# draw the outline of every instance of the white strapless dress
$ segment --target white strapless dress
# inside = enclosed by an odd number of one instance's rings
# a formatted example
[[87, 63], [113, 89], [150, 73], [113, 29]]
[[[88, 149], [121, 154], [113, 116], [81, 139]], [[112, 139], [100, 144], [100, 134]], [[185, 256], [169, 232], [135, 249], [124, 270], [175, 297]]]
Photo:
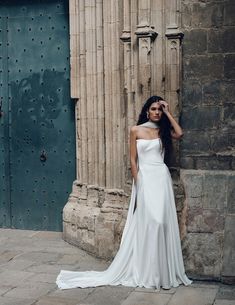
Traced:
[[[161, 140], [158, 138], [153, 140], [137, 139], [138, 167], [137, 185], [133, 184], [129, 208], [127, 218], [122, 237], [120, 247], [110, 266], [104, 271], [87, 271], [83, 272], [69, 271], [62, 270], [58, 276], [56, 283], [60, 289], [68, 289], [78, 287], [84, 288], [105, 285], [121, 285], [133, 287], [159, 288], [162, 287], [166, 289], [179, 286], [179, 284], [189, 285], [191, 282], [186, 275], [184, 267], [176, 211], [172, 181], [168, 168], [164, 162], [164, 155], [161, 151]], [[134, 210], [136, 200], [137, 206]]]

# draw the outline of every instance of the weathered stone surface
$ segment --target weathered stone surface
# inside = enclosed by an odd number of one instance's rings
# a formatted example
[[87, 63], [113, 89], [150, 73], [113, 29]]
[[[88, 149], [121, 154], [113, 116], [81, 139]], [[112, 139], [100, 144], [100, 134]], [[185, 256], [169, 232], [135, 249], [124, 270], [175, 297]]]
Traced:
[[232, 28], [227, 28], [223, 30], [210, 30], [208, 34], [208, 51], [213, 53], [222, 52], [235, 52], [235, 36], [234, 29]]
[[180, 167], [183, 169], [193, 169], [195, 168], [195, 164], [194, 159], [192, 156], [184, 156], [186, 155], [180, 157]]
[[230, 285], [223, 285], [221, 286], [220, 286], [216, 296], [216, 299], [222, 299], [231, 300], [235, 301], [235, 289], [234, 285], [228, 286]]
[[231, 141], [231, 136], [226, 132], [221, 131], [219, 134], [217, 131], [215, 133], [210, 135], [210, 147], [211, 151], [218, 152], [224, 152], [224, 151], [225, 146], [228, 150], [229, 149]]
[[77, 302], [76, 304], [82, 303], [88, 296], [90, 294], [94, 292], [95, 290], [95, 288], [88, 288], [84, 289], [75, 289], [63, 290], [59, 290], [57, 289], [48, 293], [48, 297], [63, 299], [70, 300], [76, 300]]
[[234, 79], [235, 77], [235, 69], [230, 68], [235, 66], [235, 54], [227, 54], [226, 56], [225, 54], [224, 63], [224, 76], [229, 79]]
[[55, 283], [51, 284], [47, 283], [37, 283], [35, 286], [35, 283], [31, 283], [30, 285], [28, 282], [28, 285], [20, 286], [22, 287], [19, 286], [6, 293], [4, 296], [6, 297], [13, 298], [20, 297], [18, 298], [31, 299], [36, 299], [43, 295], [47, 293], [51, 290], [56, 287]]
[[56, 297], [47, 296], [40, 298], [40, 300], [33, 304], [36, 305], [76, 305], [78, 304], [78, 300], [69, 299], [60, 297]]
[[211, 154], [212, 155], [202, 155], [196, 156], [194, 157], [195, 163], [195, 169], [212, 170], [231, 170], [232, 168], [231, 164], [232, 160], [232, 157], [228, 155], [223, 156]]
[[185, 31], [184, 35], [185, 34], [183, 42], [183, 49], [184, 55], [194, 54], [202, 54], [206, 52], [207, 50], [207, 31], [203, 29], [193, 29], [189, 31]]
[[182, 248], [184, 257], [185, 267], [187, 271], [195, 276], [203, 277], [204, 276], [214, 278], [219, 278], [221, 273], [221, 261], [223, 246], [223, 233], [213, 233], [215, 234], [207, 233], [188, 233], [186, 237], [183, 239]]
[[[128, 197], [123, 190], [114, 190], [99, 188], [92, 186], [83, 185], [77, 185], [78, 189], [76, 191], [76, 184], [74, 187], [72, 200], [68, 202], [64, 209], [63, 218], [63, 224], [64, 228], [63, 232], [63, 236], [65, 240], [82, 248], [100, 257], [107, 258], [113, 257], [119, 247], [121, 235], [126, 217], [128, 205]], [[80, 198], [79, 189], [82, 189], [82, 199]]]
[[212, 209], [194, 208], [189, 208], [188, 213], [187, 226], [187, 230], [189, 233], [193, 232], [198, 233], [202, 232], [209, 233], [218, 232], [223, 232], [224, 226], [224, 219], [225, 217], [222, 211]]
[[234, 26], [235, 14], [235, 4], [233, 0], [229, 0], [226, 4], [224, 8], [224, 20], [223, 24], [227, 26], [229, 25]]
[[222, 104], [223, 98], [221, 92], [221, 86], [222, 88], [221, 81], [219, 80], [210, 80], [204, 83], [203, 83], [202, 87], [203, 95], [201, 100], [204, 105], [217, 105]]
[[184, 207], [185, 198], [185, 194], [184, 187], [182, 183], [182, 181], [178, 180], [176, 184], [175, 180], [173, 186], [174, 188], [175, 200], [177, 212], [181, 212]]
[[156, 304], [160, 305], [164, 305], [168, 304], [169, 300], [170, 300], [171, 296], [170, 294], [166, 294], [150, 293], [138, 292], [134, 292], [121, 304], [124, 305], [131, 305], [135, 304], [142, 305]]
[[133, 288], [127, 287], [110, 287], [106, 286], [108, 287], [100, 287], [96, 289], [93, 293], [88, 296], [84, 302], [85, 304], [104, 305], [111, 305], [109, 304], [116, 305], [123, 304], [123, 302], [133, 290]]
[[224, 123], [228, 125], [232, 125], [231, 126], [233, 129], [235, 126], [235, 105], [231, 103], [228, 103], [224, 105]]
[[173, 299], [167, 304], [172, 305], [199, 305], [203, 305], [208, 304], [212, 305], [214, 301], [217, 292], [217, 288], [198, 288], [194, 289], [190, 287], [179, 287], [176, 292]]
[[220, 300], [215, 300], [215, 303], [212, 305], [234, 305], [234, 300], [224, 300], [218, 299]]
[[15, 256], [19, 255], [21, 253], [18, 251], [11, 251], [5, 250], [7, 251], [2, 251], [4, 252], [0, 253], [0, 264], [2, 264], [12, 260]]
[[[198, 207], [206, 209], [204, 210], [211, 209], [216, 210], [224, 212], [228, 205], [228, 201], [231, 201], [233, 197], [234, 183], [234, 172], [230, 171], [209, 171], [185, 170], [181, 170], [180, 176], [183, 182], [185, 189], [185, 196], [189, 207], [197, 208]], [[192, 200], [196, 198], [196, 201]], [[199, 197], [200, 201], [197, 200]], [[229, 194], [229, 196], [226, 195]]]
[[228, 182], [227, 197], [228, 213], [233, 214], [231, 213], [235, 214], [235, 176], [233, 175], [228, 177]]
[[182, 98], [184, 106], [194, 106], [201, 104], [202, 96], [202, 86], [199, 80], [189, 79], [184, 81], [184, 86], [182, 89]]
[[[9, 271], [8, 284], [5, 284], [5, 272], [0, 271], [0, 305], [82, 305], [115, 304], [119, 305], [128, 302], [127, 304], [171, 304], [170, 301], [174, 304], [200, 304], [201, 299], [205, 301], [203, 304], [214, 305], [230, 305], [234, 303], [234, 286], [230, 285], [222, 285], [218, 282], [194, 281], [192, 285], [188, 287], [182, 286], [168, 290], [159, 290], [142, 288], [114, 287], [107, 286], [103, 287], [80, 289], [60, 290], [55, 287], [55, 280], [58, 273], [52, 273], [50, 267], [52, 263], [48, 263], [43, 266], [38, 265], [36, 259], [33, 264], [38, 266], [37, 270], [31, 270], [33, 275], [27, 278], [21, 273], [16, 282], [13, 271]], [[46, 250], [50, 254], [54, 252], [68, 259], [67, 253], [73, 253], [71, 259], [76, 270], [104, 270], [109, 266], [110, 262], [106, 262], [91, 256], [82, 250], [65, 243], [61, 238], [61, 233], [46, 234], [39, 232], [38, 237], [35, 231], [31, 231], [19, 234], [17, 230], [5, 231], [8, 236], [8, 243], [4, 245], [5, 249], [11, 252], [18, 243], [28, 241], [32, 248], [23, 248], [22, 253], [25, 254], [28, 252], [32, 253], [34, 249], [34, 242], [37, 242], [37, 253], [41, 252], [43, 257]], [[60, 269], [75, 270], [71, 265], [61, 265], [61, 257], [56, 257], [53, 264], [59, 272]], [[211, 303], [211, 289], [219, 290], [215, 298]], [[73, 257], [76, 254], [79, 261], [79, 267], [75, 262]], [[5, 230], [0, 228], [0, 238], [4, 236]], [[28, 298], [28, 291], [32, 298]], [[179, 299], [179, 295], [182, 296], [183, 300]], [[29, 257], [28, 264], [32, 262]], [[18, 261], [18, 256], [13, 259]], [[11, 297], [5, 293], [11, 293]], [[139, 302], [131, 302], [136, 299]], [[201, 298], [197, 297], [200, 293]], [[208, 297], [205, 297], [205, 291]], [[25, 293], [25, 297], [21, 295]], [[10, 261], [5, 264], [10, 264]]]
[[10, 291], [13, 287], [14, 286], [6, 285], [1, 285], [0, 288], [0, 296], [5, 294], [6, 292]]
[[235, 215], [228, 215], [226, 216], [225, 225], [225, 236], [224, 245], [223, 258], [222, 275], [226, 277], [235, 277], [235, 240], [234, 236], [235, 228]]
[[221, 81], [221, 98], [222, 98], [224, 103], [234, 103], [235, 101], [235, 81], [230, 79], [230, 80], [225, 81]]
[[26, 280], [34, 274], [31, 271], [27, 272], [28, 271], [24, 271], [16, 270], [18, 271], [12, 270], [7, 270], [2, 272], [1, 273], [1, 280], [4, 285], [9, 285], [16, 286], [21, 282]]
[[205, 209], [209, 208], [222, 210], [222, 212], [227, 205], [227, 177], [226, 173], [222, 172], [205, 172], [204, 189], [205, 190], [204, 195], [203, 206]]
[[202, 203], [204, 192], [203, 186], [204, 178], [202, 174], [198, 174], [197, 172], [185, 171], [181, 170], [181, 178], [183, 182], [185, 189], [185, 194], [188, 208], [189, 207], [202, 207]]
[[201, 28], [220, 27], [223, 23], [223, 4], [221, 3], [200, 2], [202, 1], [195, 3], [193, 3], [191, 12], [192, 16], [191, 26], [197, 28]]
[[[222, 78], [224, 69], [223, 66], [223, 56], [220, 54], [211, 54], [209, 55], [195, 55], [188, 57], [187, 56], [184, 60], [184, 74], [185, 78], [197, 78], [201, 79], [216, 78]], [[227, 60], [228, 64], [232, 64], [232, 58], [228, 57]], [[232, 72], [230, 70], [229, 72], [229, 67], [227, 67], [228, 74]]]
[[40, 284], [41, 283], [45, 283], [54, 284], [56, 279], [56, 274], [51, 273], [47, 273], [47, 270], [44, 271], [46, 272], [38, 273], [34, 274], [33, 276], [29, 278], [29, 282], [31, 283], [35, 283], [35, 287], [39, 281]]
[[[232, 137], [234, 125], [234, 111], [232, 103], [234, 102], [235, 96], [234, 71], [233, 67], [235, 47], [234, 30], [234, 1], [191, 1], [183, 0], [182, 5], [183, 27], [186, 31], [185, 40], [183, 44], [187, 50], [192, 50], [192, 53], [184, 53], [183, 58], [183, 96], [182, 103], [183, 107], [182, 122], [185, 138], [182, 142], [180, 159], [181, 167], [186, 168], [224, 170], [231, 170], [234, 168], [233, 149], [230, 144], [233, 143]], [[205, 30], [207, 33], [207, 41], [203, 40], [203, 45], [207, 43], [206, 52], [199, 55], [196, 48], [194, 54], [193, 51], [196, 41], [190, 41], [189, 32], [202, 34]], [[203, 106], [209, 106], [218, 107], [222, 110], [213, 123], [213, 115], [205, 111], [205, 116], [195, 109]], [[200, 140], [198, 141], [194, 134], [190, 133], [193, 129], [197, 130]], [[194, 85], [195, 91], [194, 95], [190, 81], [194, 83], [198, 80], [198, 85]], [[192, 144], [190, 147], [190, 135]], [[197, 99], [193, 99], [196, 95]]]
[[23, 270], [28, 267], [32, 265], [33, 263], [32, 261], [24, 260], [19, 257], [20, 258], [14, 259], [12, 260], [7, 263], [4, 264], [0, 266], [0, 270]]
[[25, 253], [18, 256], [18, 257], [20, 260], [29, 261], [35, 262], [35, 261], [39, 263], [51, 263], [55, 261], [60, 255], [59, 253], [55, 253], [41, 252], [36, 251], [34, 252], [29, 252], [25, 254]]
[[[220, 120], [221, 113], [221, 109], [220, 107], [212, 106], [202, 106], [200, 107], [196, 107], [192, 109], [186, 108], [186, 107], [183, 109], [181, 121], [182, 127], [187, 130], [194, 130], [192, 129], [200, 130], [218, 127], [218, 123]], [[193, 140], [195, 141], [195, 137]]]
[[31, 299], [21, 298], [17, 298], [17, 301], [16, 298], [0, 297], [0, 304], [3, 305], [33, 305], [35, 301], [36, 300]]
[[[227, 218], [228, 211], [231, 207], [229, 203], [234, 202], [234, 178], [235, 176], [233, 171], [227, 171], [185, 170], [181, 170], [180, 176], [185, 189], [185, 206], [187, 207], [186, 226], [186, 232], [183, 239], [183, 249], [185, 260], [186, 269], [195, 276], [219, 277], [222, 275], [222, 262], [226, 267], [229, 261], [223, 262], [223, 251], [227, 251], [227, 257], [232, 257], [235, 246], [231, 240], [230, 232], [234, 229], [232, 220]], [[226, 235], [229, 240], [224, 246]], [[232, 269], [231, 265], [228, 270]], [[231, 277], [229, 282], [232, 282]], [[226, 225], [228, 229], [226, 230]]]
[[[197, 131], [189, 130], [191, 131], [186, 131], [180, 145], [182, 151], [192, 152], [190, 153], [208, 152], [209, 149], [210, 151], [210, 139], [206, 133], [202, 131]], [[199, 126], [194, 127], [196, 128], [199, 128]], [[199, 122], [196, 124], [200, 124]], [[192, 127], [193, 129], [193, 126], [191, 126]]]

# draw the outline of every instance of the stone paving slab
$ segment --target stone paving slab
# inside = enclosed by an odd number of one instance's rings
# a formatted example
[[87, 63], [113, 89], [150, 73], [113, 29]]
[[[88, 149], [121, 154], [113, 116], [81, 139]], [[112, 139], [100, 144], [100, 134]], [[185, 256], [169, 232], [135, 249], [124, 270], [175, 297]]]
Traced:
[[134, 289], [132, 288], [124, 287], [120, 286], [113, 287], [108, 286], [104, 287], [98, 287], [82, 301], [82, 304], [87, 305], [119, 305], [126, 299]]
[[29, 272], [16, 270], [7, 270], [0, 273], [1, 282], [5, 285], [17, 286], [18, 285], [25, 282], [27, 279], [33, 275], [33, 272]]
[[31, 277], [28, 278], [28, 281], [35, 283], [35, 285], [38, 283], [55, 283], [57, 275], [58, 274], [43, 272], [45, 273], [41, 272], [43, 273], [36, 273]]
[[168, 304], [171, 305], [198, 305], [213, 304], [218, 288], [197, 288], [180, 286], [177, 290], [173, 297]]
[[20, 251], [13, 251], [5, 250], [7, 251], [3, 251], [0, 255], [0, 264], [3, 264], [8, 262], [12, 260], [13, 258], [21, 253]]
[[[152, 304], [161, 305], [167, 305], [172, 297], [174, 295], [170, 294], [162, 294], [155, 292], [157, 293], [139, 292], [136, 291], [132, 293], [131, 294], [123, 303], [120, 304], [125, 305], [154, 305]], [[182, 304], [177, 304], [180, 305]]]
[[26, 260], [23, 260], [19, 258], [20, 259], [16, 259], [9, 261], [10, 262], [4, 264], [0, 264], [0, 271], [8, 270], [12, 270], [16, 271], [16, 270], [20, 271], [24, 270], [30, 266], [31, 266], [35, 263], [34, 262]]
[[235, 300], [235, 287], [233, 286], [227, 286], [223, 285], [221, 286], [220, 286], [216, 296], [217, 299], [222, 299]]
[[60, 297], [45, 296], [40, 299], [40, 300], [33, 304], [34, 305], [76, 305], [78, 304], [78, 300], [74, 299], [71, 299]]
[[36, 300], [33, 299], [29, 300], [31, 299], [12, 298], [4, 297], [0, 297], [0, 304], [3, 305], [34, 305], [34, 301]]
[[57, 262], [60, 257], [60, 254], [52, 252], [32, 251], [34, 252], [32, 252], [24, 253], [18, 256], [20, 259], [34, 262], [45, 263]]
[[72, 270], [105, 270], [110, 262], [95, 258], [84, 251], [63, 241], [61, 232], [47, 232], [4, 229], [0, 229], [0, 305], [235, 305], [235, 287], [219, 283], [211, 282], [196, 281], [189, 287], [182, 286], [168, 290], [160, 290], [140, 288], [131, 288], [120, 286], [115, 287], [111, 286], [106, 286], [94, 288], [62, 290], [58, 289], [55, 283], [56, 277], [61, 269]]
[[5, 294], [6, 292], [10, 291], [13, 287], [14, 286], [4, 285], [1, 284], [0, 291], [0, 296]]
[[77, 304], [85, 299], [91, 294], [95, 291], [95, 288], [86, 288], [82, 289], [76, 289], [62, 290], [56, 289], [48, 294], [48, 296], [53, 297], [61, 298], [66, 299], [70, 299], [77, 300]]
[[214, 304], [212, 305], [235, 305], [235, 301], [233, 300], [216, 300]]
[[25, 284], [21, 283], [21, 284], [4, 294], [5, 297], [13, 298], [17, 298], [34, 299], [34, 300], [39, 298], [39, 297], [43, 296], [52, 290], [56, 288], [56, 284], [54, 282], [53, 284], [49, 283], [37, 283], [35, 286], [35, 283], [27, 283]]

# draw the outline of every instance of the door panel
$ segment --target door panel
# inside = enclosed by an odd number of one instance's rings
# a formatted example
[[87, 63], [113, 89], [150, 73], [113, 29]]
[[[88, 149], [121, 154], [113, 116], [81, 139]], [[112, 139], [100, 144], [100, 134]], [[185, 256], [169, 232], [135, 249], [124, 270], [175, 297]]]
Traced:
[[9, 122], [9, 135], [10, 183], [11, 187], [10, 196], [11, 226], [16, 228], [54, 230], [62, 230], [62, 209], [68, 198], [75, 175], [75, 137], [74, 104], [70, 98], [69, 67], [69, 45], [68, 12], [67, 1], [9, 1], [7, 25], [8, 82]]
[[11, 221], [10, 204], [10, 171], [9, 167], [10, 163], [9, 158], [9, 122], [8, 99], [8, 75], [4, 72], [7, 71], [7, 18], [3, 16], [0, 20], [0, 77], [0, 137], [1, 141], [0, 156], [0, 226], [10, 226]]

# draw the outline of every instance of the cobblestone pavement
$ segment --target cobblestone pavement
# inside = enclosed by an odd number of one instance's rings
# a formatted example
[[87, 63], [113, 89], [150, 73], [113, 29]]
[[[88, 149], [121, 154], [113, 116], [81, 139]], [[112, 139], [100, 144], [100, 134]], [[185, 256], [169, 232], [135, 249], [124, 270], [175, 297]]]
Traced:
[[31, 231], [7, 229], [0, 229], [0, 305], [213, 305], [235, 305], [235, 287], [218, 283], [198, 282], [194, 282], [192, 286], [188, 287], [181, 286], [175, 289], [158, 291], [149, 289], [136, 289], [119, 286], [115, 287], [107, 286], [95, 288], [81, 289], [61, 290], [57, 289], [55, 282], [57, 275], [61, 269], [74, 270], [102, 270], [106, 268], [109, 263], [93, 257], [78, 248], [68, 244], [62, 240], [61, 233], [54, 232]]

